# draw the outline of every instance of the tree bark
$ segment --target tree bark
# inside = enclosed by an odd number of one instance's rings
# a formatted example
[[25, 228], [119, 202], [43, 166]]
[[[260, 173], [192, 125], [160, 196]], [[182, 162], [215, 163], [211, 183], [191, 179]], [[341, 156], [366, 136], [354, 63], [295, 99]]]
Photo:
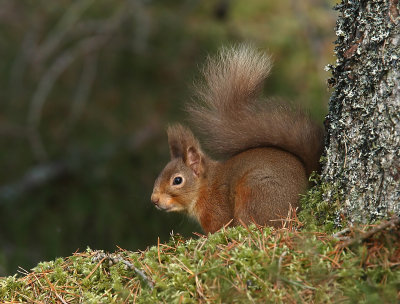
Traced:
[[336, 8], [339, 12], [336, 28], [337, 39], [335, 51], [337, 58], [336, 65], [330, 66], [333, 76], [328, 82], [335, 88], [330, 101], [327, 119], [327, 144], [326, 155], [322, 177], [322, 182], [328, 185], [330, 190], [323, 193], [324, 200], [331, 202], [339, 202], [340, 214], [351, 222], [367, 222], [394, 213], [400, 216], [400, 21], [399, 14], [400, 8], [398, 0], [343, 0]]

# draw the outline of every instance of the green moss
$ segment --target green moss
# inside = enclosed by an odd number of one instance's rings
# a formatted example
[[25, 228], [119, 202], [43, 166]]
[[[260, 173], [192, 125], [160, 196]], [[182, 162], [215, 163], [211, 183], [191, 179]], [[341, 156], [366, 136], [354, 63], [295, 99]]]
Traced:
[[207, 236], [185, 240], [178, 236], [173, 236], [168, 243], [152, 247], [144, 252], [138, 253], [121, 250], [112, 254], [105, 254], [101, 251], [88, 250], [63, 259], [41, 263], [25, 276], [14, 276], [0, 279], [0, 298], [7, 302], [30, 301], [34, 299], [46, 303], [63, 300], [69, 303], [122, 303], [126, 301], [141, 303], [196, 303], [201, 302], [224, 303], [254, 303], [314, 302], [321, 303], [352, 302], [373, 303], [377, 298], [382, 302], [393, 303], [397, 301], [397, 291], [400, 287], [400, 272], [398, 246], [400, 239], [400, 231], [396, 230], [376, 235], [369, 242], [342, 250], [336, 240], [325, 233], [282, 229], [282, 230], [236, 227]]
[[[299, 220], [304, 223], [307, 229], [314, 230], [314, 231], [318, 229], [328, 232], [332, 232], [339, 227], [345, 225], [344, 220], [340, 215], [340, 196], [336, 186], [331, 184], [322, 182], [320, 175], [314, 174], [310, 177], [310, 181], [313, 185], [309, 191], [301, 198], [300, 202], [301, 206], [301, 210], [299, 213]], [[331, 196], [334, 192], [333, 198], [328, 201], [323, 198], [328, 192]]]

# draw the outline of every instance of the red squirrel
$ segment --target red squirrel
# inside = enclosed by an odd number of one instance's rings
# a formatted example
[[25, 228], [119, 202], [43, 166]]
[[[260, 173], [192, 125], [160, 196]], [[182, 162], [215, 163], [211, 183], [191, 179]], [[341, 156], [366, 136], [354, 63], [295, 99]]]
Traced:
[[178, 124], [170, 126], [167, 131], [171, 160], [156, 179], [151, 199], [158, 209], [170, 212], [174, 211], [183, 212], [197, 220], [206, 233], [213, 233], [229, 223], [230, 226], [254, 223], [261, 225], [280, 227], [289, 210], [298, 206], [299, 195], [307, 189], [309, 173], [319, 169], [319, 159], [323, 149], [323, 129], [300, 110], [295, 110], [285, 104], [259, 98], [263, 82], [270, 72], [271, 62], [269, 57], [249, 46], [241, 45], [231, 48], [223, 48], [217, 57], [209, 58], [203, 70], [204, 81], [196, 86], [198, 101], [188, 105], [187, 109], [193, 124], [205, 136], [206, 146], [223, 160], [214, 160], [203, 151], [198, 140], [188, 128]]

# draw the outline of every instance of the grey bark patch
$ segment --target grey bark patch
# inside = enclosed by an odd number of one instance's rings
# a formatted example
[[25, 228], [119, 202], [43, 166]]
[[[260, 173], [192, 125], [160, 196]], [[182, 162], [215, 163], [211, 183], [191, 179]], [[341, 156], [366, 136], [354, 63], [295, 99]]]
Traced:
[[321, 181], [335, 185], [334, 190], [324, 193], [324, 199], [330, 201], [339, 194], [341, 198], [341, 212], [352, 222], [364, 222], [386, 216], [390, 213], [400, 214], [400, 32], [399, 3], [394, 1], [355, 1], [343, 0], [336, 8], [340, 13], [336, 27], [337, 38], [335, 51], [337, 58], [335, 66], [329, 66], [333, 76], [328, 82], [336, 85], [330, 101], [328, 117], [326, 158]]

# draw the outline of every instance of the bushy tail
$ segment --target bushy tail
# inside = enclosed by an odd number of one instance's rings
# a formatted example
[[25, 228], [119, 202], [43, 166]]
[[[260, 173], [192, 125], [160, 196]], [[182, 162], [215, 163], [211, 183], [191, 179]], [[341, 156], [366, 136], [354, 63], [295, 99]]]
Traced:
[[251, 148], [273, 146], [287, 151], [297, 156], [304, 164], [308, 175], [319, 168], [319, 160], [323, 147], [323, 132], [322, 128], [310, 120], [309, 116], [298, 109], [293, 109], [286, 104], [271, 101], [259, 102], [257, 99], [261, 90], [263, 82], [268, 75], [271, 68], [271, 61], [269, 57], [246, 45], [240, 45], [232, 48], [223, 48], [218, 57], [209, 59], [203, 70], [204, 82], [197, 85], [197, 94], [199, 101], [188, 106], [188, 111], [195, 126], [204, 134], [207, 141], [206, 146], [220, 156], [230, 156]]

